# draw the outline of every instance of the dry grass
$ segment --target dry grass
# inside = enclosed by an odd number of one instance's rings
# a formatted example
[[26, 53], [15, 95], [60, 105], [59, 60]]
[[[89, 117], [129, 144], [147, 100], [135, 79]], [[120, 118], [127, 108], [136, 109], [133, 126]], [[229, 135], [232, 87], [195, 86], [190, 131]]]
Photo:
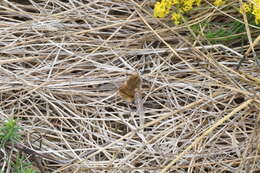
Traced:
[[[0, 4], [0, 40], [1, 100], [0, 105], [1, 121], [14, 117], [19, 119], [19, 124], [24, 128], [22, 144], [35, 151], [32, 161], [37, 168], [44, 172], [76, 172], [103, 173], [107, 172], [122, 173], [204, 172], [260, 172], [260, 67], [256, 65], [254, 55], [259, 57], [260, 49], [257, 36], [260, 28], [250, 24], [232, 10], [217, 9], [209, 5], [205, 5], [189, 17], [189, 21], [179, 26], [175, 26], [167, 19], [158, 20], [152, 17], [152, 2], [148, 1], [95, 0], [91, 1], [73, 0], [15, 0], [11, 1], [3, 0]], [[211, 22], [217, 20], [225, 22], [240, 21], [248, 27], [244, 34], [247, 41], [242, 45], [239, 39], [215, 45], [211, 44], [191, 29], [191, 25], [204, 21]], [[127, 103], [118, 96], [117, 90], [130, 73], [139, 72], [142, 79], [142, 86], [136, 97], [135, 103]], [[243, 56], [241, 50], [248, 51], [239, 71], [236, 70], [237, 64]], [[230, 1], [230, 5], [238, 5], [237, 1]]]

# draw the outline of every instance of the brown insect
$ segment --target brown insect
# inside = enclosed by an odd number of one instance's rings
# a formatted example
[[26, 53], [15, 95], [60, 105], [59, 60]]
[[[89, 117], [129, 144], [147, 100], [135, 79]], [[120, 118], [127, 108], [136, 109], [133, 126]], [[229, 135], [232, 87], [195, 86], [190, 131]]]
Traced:
[[140, 75], [139, 77], [138, 73], [133, 73], [135, 74], [132, 74], [124, 84], [119, 88], [119, 94], [122, 98], [123, 99], [129, 102], [133, 102], [135, 95], [136, 90], [140, 87], [141, 82]]

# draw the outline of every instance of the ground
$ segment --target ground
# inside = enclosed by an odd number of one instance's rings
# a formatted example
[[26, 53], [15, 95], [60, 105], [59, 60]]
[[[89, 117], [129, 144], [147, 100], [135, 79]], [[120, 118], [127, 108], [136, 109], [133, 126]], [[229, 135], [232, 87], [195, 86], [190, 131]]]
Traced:
[[[217, 8], [204, 3], [186, 15], [184, 21], [176, 26], [169, 17], [160, 19], [153, 17], [153, 6], [155, 1], [83, 0], [12, 0], [0, 2], [0, 59], [1, 81], [0, 123], [12, 118], [17, 120], [22, 138], [16, 145], [3, 147], [2, 152], [11, 160], [16, 158], [19, 151], [33, 165], [33, 169], [43, 172], [130, 173], [194, 172], [198, 173], [211, 172], [252, 172], [256, 173], [260, 171], [260, 68], [257, 64], [260, 52], [259, 39], [259, 25], [255, 25], [249, 16], [247, 20], [235, 10], [239, 7], [239, 1], [232, 1], [225, 6]], [[131, 87], [134, 98], [127, 101], [119, 95], [119, 88], [126, 85], [132, 74], [138, 75], [141, 81], [139, 86]], [[1, 159], [2, 172], [10, 172], [13, 168], [7, 160]]]

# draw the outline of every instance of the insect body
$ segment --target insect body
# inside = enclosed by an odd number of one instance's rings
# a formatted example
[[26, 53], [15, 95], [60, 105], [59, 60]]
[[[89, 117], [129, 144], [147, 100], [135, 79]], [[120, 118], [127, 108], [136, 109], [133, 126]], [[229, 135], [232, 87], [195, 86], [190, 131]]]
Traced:
[[131, 75], [128, 79], [119, 89], [119, 95], [125, 100], [129, 102], [132, 102], [134, 99], [136, 90], [140, 87], [141, 81], [140, 76], [136, 73], [135, 73]]

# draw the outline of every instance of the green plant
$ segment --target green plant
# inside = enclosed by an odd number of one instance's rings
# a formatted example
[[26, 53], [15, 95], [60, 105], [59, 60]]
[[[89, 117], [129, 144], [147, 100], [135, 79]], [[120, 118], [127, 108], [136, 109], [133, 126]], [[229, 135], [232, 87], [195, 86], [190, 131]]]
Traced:
[[14, 161], [12, 164], [12, 168], [13, 168], [15, 173], [37, 173], [36, 171], [31, 168], [29, 167], [31, 167], [31, 163], [30, 162], [26, 162], [24, 158], [18, 154], [16, 157], [15, 163]]
[[[14, 144], [18, 142], [21, 138], [20, 133], [19, 135], [19, 130], [21, 130], [21, 129], [17, 124], [16, 120], [12, 119], [8, 120], [8, 121], [1, 125], [0, 130], [0, 148], [4, 148], [6, 145], [10, 144]], [[31, 168], [30, 169], [31, 164], [30, 162], [26, 162], [24, 158], [18, 154], [14, 162], [11, 162], [12, 170], [12, 172], [17, 173], [36, 173], [36, 171]], [[0, 172], [1, 173], [1, 170]]]
[[235, 36], [235, 35], [245, 31], [245, 28], [243, 24], [239, 22], [235, 21], [234, 22], [226, 24], [219, 24], [223, 27], [215, 31], [213, 30], [205, 34], [206, 38], [211, 39], [217, 38], [220, 37], [226, 37], [222, 39], [221, 40], [225, 41], [234, 39], [239, 38], [241, 37], [239, 36]]
[[12, 120], [9, 120], [0, 127], [0, 148], [3, 148], [4, 147], [6, 143], [10, 142], [11, 143], [16, 143], [18, 140], [19, 142], [20, 136], [18, 132], [20, 128], [17, 124], [16, 120], [10, 119]]
[[199, 25], [204, 28], [203, 35], [204, 38], [208, 40], [212, 43], [217, 43], [225, 41], [230, 41], [236, 39], [240, 39], [244, 37], [245, 37], [245, 26], [241, 23], [237, 21], [235, 21], [233, 22], [224, 24], [215, 22], [216, 23], [211, 22], [207, 23], [203, 23], [194, 25], [191, 27], [196, 34], [201, 34]]

